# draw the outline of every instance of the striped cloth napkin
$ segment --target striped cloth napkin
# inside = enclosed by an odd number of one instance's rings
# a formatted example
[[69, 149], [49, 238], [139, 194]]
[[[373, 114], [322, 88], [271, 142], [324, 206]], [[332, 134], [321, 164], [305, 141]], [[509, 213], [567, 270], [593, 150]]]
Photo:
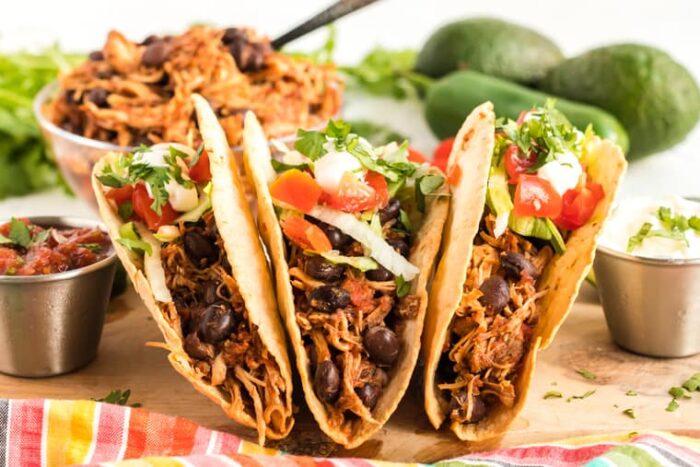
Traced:
[[[56, 466], [70, 464], [130, 466], [263, 466], [316, 467], [346, 466], [350, 467], [407, 466], [420, 464], [397, 464], [361, 459], [319, 459], [289, 455], [282, 452], [263, 448], [230, 434], [209, 430], [183, 418], [166, 416], [144, 410], [89, 401], [33, 400], [0, 400], [0, 466]], [[436, 463], [438, 467], [543, 465], [564, 466], [665, 466], [669, 465], [688, 466], [700, 465], [700, 440], [656, 432], [573, 439], [551, 444], [533, 445], [470, 455]]]

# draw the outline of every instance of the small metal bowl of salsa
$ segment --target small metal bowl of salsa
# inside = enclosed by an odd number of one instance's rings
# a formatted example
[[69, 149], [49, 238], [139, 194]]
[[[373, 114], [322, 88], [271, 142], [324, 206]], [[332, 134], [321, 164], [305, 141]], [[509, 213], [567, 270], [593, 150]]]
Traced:
[[700, 205], [676, 196], [660, 198], [641, 198], [626, 200], [615, 211], [605, 228], [593, 265], [599, 294], [612, 338], [618, 345], [635, 353], [658, 357], [684, 357], [700, 353]]
[[101, 335], [117, 263], [117, 259], [104, 226], [99, 222], [87, 219], [57, 216], [7, 220], [0, 223], [0, 372], [22, 377], [45, 377], [69, 372], [84, 366], [95, 358]]

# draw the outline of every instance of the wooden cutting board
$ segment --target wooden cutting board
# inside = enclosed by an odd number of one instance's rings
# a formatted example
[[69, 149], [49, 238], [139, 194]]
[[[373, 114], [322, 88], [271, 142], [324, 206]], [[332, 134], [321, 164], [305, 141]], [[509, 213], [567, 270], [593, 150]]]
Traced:
[[[609, 338], [602, 311], [592, 288], [587, 285], [551, 348], [540, 354], [534, 381], [526, 408], [503, 439], [483, 446], [474, 446], [461, 443], [447, 430], [433, 431], [423, 412], [419, 381], [415, 379], [397, 411], [383, 429], [360, 448], [348, 451], [335, 445], [322, 435], [303, 403], [300, 391], [295, 389], [295, 399], [299, 409], [296, 426], [290, 437], [276, 446], [291, 452], [323, 456], [357, 456], [399, 461], [416, 461], [427, 462], [454, 457], [472, 450], [539, 442], [592, 434], [626, 432], [654, 429], [700, 437], [700, 397], [682, 401], [680, 409], [673, 413], [666, 412], [665, 408], [670, 400], [667, 389], [681, 384], [692, 374], [700, 371], [700, 356], [683, 359], [652, 359], [625, 352], [614, 345]], [[234, 433], [251, 440], [255, 439], [253, 431], [238, 426], [226, 418], [219, 409], [198, 393], [169, 366], [163, 350], [145, 347], [144, 342], [161, 340], [158, 330], [134, 292], [130, 290], [112, 303], [97, 359], [85, 368], [72, 374], [46, 379], [23, 379], [0, 375], [0, 396], [6, 398], [46, 398], [75, 399], [103, 397], [114, 389], [131, 389], [133, 402], [140, 402], [148, 410], [185, 417], [210, 428]], [[584, 379], [575, 371], [584, 368], [598, 376], [594, 381]], [[547, 391], [560, 391], [564, 397], [560, 399], [542, 399]], [[596, 393], [584, 399], [566, 400], [573, 395], [581, 395], [592, 390]], [[636, 420], [621, 413], [630, 408], [636, 412]], [[629, 390], [636, 391], [637, 396], [624, 395]]]

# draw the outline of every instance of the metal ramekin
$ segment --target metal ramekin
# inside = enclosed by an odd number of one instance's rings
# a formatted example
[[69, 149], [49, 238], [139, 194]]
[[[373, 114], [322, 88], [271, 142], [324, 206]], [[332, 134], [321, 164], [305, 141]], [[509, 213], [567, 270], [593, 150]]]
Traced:
[[[22, 377], [43, 377], [66, 373], [86, 365], [95, 358], [103, 327], [105, 314], [108, 305], [117, 262], [114, 250], [107, 258], [86, 267], [55, 274], [23, 277], [17, 276], [0, 276], [0, 372]], [[29, 218], [32, 223], [46, 227], [97, 227], [106, 231], [103, 225], [96, 221], [80, 218], [58, 216]]]
[[700, 353], [700, 260], [674, 260], [639, 257], [615, 251], [599, 245], [595, 258], [594, 267], [598, 291], [612, 338], [618, 345], [635, 353], [658, 357], [682, 357]]

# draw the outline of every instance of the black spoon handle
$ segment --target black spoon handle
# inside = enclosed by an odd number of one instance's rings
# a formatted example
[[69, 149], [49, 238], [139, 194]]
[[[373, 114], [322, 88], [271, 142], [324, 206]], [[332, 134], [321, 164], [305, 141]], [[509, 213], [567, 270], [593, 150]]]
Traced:
[[273, 48], [278, 50], [290, 42], [304, 35], [330, 23], [346, 15], [362, 8], [377, 1], [378, 0], [340, 0], [296, 27], [275, 39], [271, 43]]

